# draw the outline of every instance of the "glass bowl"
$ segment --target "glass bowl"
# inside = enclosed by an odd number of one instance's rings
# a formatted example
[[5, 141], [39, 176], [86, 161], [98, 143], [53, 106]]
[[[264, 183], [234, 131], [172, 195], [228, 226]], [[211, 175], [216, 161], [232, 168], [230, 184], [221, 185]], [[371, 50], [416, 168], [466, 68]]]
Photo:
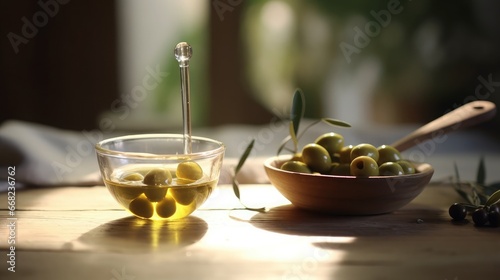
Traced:
[[192, 153], [184, 154], [184, 136], [179, 134], [142, 134], [125, 136], [107, 139], [97, 143], [95, 147], [101, 175], [107, 188], [116, 201], [132, 214], [142, 219], [164, 220], [184, 218], [200, 207], [210, 195], [217, 184], [222, 164], [225, 148], [223, 143], [212, 139], [193, 136], [191, 141]]

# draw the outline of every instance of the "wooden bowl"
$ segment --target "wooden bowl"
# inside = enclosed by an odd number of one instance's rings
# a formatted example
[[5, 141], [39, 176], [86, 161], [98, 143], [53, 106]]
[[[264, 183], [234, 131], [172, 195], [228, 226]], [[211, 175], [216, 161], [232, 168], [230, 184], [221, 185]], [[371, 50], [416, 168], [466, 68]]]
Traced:
[[279, 169], [282, 163], [289, 159], [288, 155], [268, 158], [264, 164], [266, 173], [271, 182], [284, 197], [297, 207], [308, 210], [339, 215], [368, 215], [388, 213], [405, 206], [421, 193], [423, 189], [429, 182], [434, 172], [431, 165], [424, 163], [414, 163], [417, 173], [409, 175], [393, 176], [377, 176], [367, 177], [320, 175], [291, 172]]

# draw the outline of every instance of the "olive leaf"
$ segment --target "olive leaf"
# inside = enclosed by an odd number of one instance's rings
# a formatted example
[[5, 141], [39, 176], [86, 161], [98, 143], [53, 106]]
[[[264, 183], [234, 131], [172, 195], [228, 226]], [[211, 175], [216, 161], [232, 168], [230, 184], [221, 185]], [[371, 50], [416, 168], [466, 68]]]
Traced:
[[459, 170], [456, 162], [455, 161], [453, 166], [454, 168], [454, 179], [453, 186], [455, 190], [462, 198], [463, 199], [469, 203], [474, 204], [474, 200], [470, 193], [463, 190], [463, 185], [466, 185], [466, 183], [462, 182], [460, 178]]
[[236, 178], [237, 175], [241, 169], [252, 150], [254, 145], [255, 139], [252, 139], [252, 140], [246, 148], [244, 152], [240, 158], [234, 170], [234, 174], [232, 182], [233, 190], [236, 197], [240, 200], [241, 200], [239, 188], [239, 184]]
[[252, 139], [252, 140], [246, 148], [244, 152], [240, 158], [238, 163], [236, 167], [235, 168], [235, 175], [239, 172], [247, 159], [253, 148], [255, 141], [255, 139]]
[[499, 202], [500, 202], [500, 190], [497, 190], [496, 192], [491, 195], [485, 203], [484, 205], [486, 206], [490, 206]]
[[261, 212], [265, 212], [266, 208], [265, 207], [259, 208], [254, 208], [246, 206], [241, 200], [241, 197], [239, 187], [239, 183], [236, 178], [238, 173], [240, 171], [251, 152], [253, 148], [256, 139], [252, 139], [252, 140], [246, 148], [244, 152], [240, 158], [234, 170], [234, 174], [232, 180], [232, 185], [233, 191], [235, 195], [243, 206], [248, 210]]
[[488, 206], [500, 202], [500, 182], [486, 184], [486, 168], [485, 164], [484, 157], [481, 157], [479, 163], [476, 176], [476, 182], [465, 182], [460, 179], [459, 171], [456, 163], [454, 163], [455, 180], [453, 185], [458, 194], [465, 200], [469, 203], [476, 206]]
[[239, 188], [239, 184], [237, 180], [235, 179], [233, 179], [232, 183], [233, 191], [235, 195], [238, 199], [239, 200], [241, 200]]
[[456, 182], [460, 182], [460, 179], [458, 167], [455, 161], [454, 163], [454, 167]]
[[470, 203], [474, 200], [472, 198], [468, 193], [461, 189], [459, 184], [454, 184], [454, 187], [456, 191], [462, 198], [463, 199], [468, 202]]
[[294, 147], [294, 153], [297, 152], [298, 148], [298, 141], [294, 127], [294, 126], [293, 122], [290, 122], [289, 131], [291, 140], [292, 140]]
[[293, 143], [294, 147], [293, 152], [297, 152], [298, 148], [298, 140], [297, 136], [299, 131], [300, 122], [304, 115], [305, 111], [304, 102], [305, 104], [304, 95], [300, 89], [296, 89], [292, 101], [292, 105], [290, 113], [290, 120], [289, 129], [290, 137]]
[[471, 184], [472, 188], [472, 203], [475, 205], [480, 205], [482, 204], [482, 200], [479, 193], [477, 189], [477, 185], [475, 184]]
[[485, 183], [486, 172], [485, 170], [484, 157], [481, 157], [479, 163], [476, 179], [476, 182], [481, 185], [484, 185]]
[[290, 113], [290, 119], [292, 124], [293, 130], [294, 135], [298, 135], [299, 127], [301, 120], [303, 117], [305, 112], [305, 108], [304, 106], [305, 100], [303, 92], [300, 89], [296, 89], [296, 90], [293, 97], [291, 110]]
[[334, 126], [347, 127], [351, 127], [351, 125], [350, 124], [340, 120], [329, 118], [322, 118], [321, 120], [326, 123]]

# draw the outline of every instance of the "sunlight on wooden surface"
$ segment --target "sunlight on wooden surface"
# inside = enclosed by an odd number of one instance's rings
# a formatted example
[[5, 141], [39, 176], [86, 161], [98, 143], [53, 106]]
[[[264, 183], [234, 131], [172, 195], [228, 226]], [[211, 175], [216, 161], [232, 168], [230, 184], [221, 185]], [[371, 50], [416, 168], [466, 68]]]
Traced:
[[[453, 225], [447, 213], [447, 207], [458, 198], [450, 187], [430, 186], [413, 202], [401, 209], [390, 214], [369, 216], [333, 216], [304, 211], [293, 206], [270, 185], [243, 185], [241, 189], [242, 199], [256, 207], [268, 207], [265, 213], [245, 210], [233, 194], [231, 186], [223, 184], [204, 205], [187, 218], [166, 222], [137, 219], [119, 207], [104, 187], [67, 187], [48, 189], [25, 190], [16, 194], [19, 202], [16, 214], [16, 252], [18, 257], [17, 279], [32, 279], [33, 273], [43, 275], [45, 279], [111, 279], [122, 273], [141, 279], [163, 279], [168, 276], [173, 279], [354, 279], [387, 278], [388, 273], [398, 279], [451, 279], [458, 275], [460, 280], [489, 275], [497, 270], [497, 257], [500, 246], [497, 228], [476, 228], [471, 224]], [[3, 208], [0, 212], [0, 236], [9, 236], [9, 212]], [[10, 248], [6, 238], [1, 238], [0, 246], [3, 252]], [[5, 269], [0, 271], [1, 280], [10, 275]], [[6, 194], [0, 194], [0, 200], [6, 200]]]

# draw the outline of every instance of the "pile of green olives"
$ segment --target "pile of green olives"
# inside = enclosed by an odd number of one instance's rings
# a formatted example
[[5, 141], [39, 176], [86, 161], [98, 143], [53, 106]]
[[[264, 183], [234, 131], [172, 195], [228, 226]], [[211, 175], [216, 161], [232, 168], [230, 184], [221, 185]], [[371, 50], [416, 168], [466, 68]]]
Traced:
[[377, 147], [365, 143], [354, 146], [344, 144], [344, 138], [341, 134], [330, 132], [319, 136], [313, 143], [306, 144], [300, 152], [294, 155], [292, 159], [282, 164], [280, 168], [283, 170], [304, 173], [317, 173], [325, 175], [371, 176], [392, 176], [413, 174], [417, 171], [412, 163], [403, 159], [399, 151], [393, 147], [388, 145], [384, 145]]
[[204, 175], [202, 167], [195, 161], [187, 160], [179, 163], [175, 168], [173, 167], [150, 166], [146, 165], [133, 168], [129, 168], [123, 171], [118, 169], [111, 181], [105, 181], [115, 198], [135, 215], [144, 218], [158, 219], [167, 218], [177, 218], [186, 216], [196, 209], [200, 201], [204, 201], [208, 196], [216, 181], [203, 180]]
[[450, 207], [448, 212], [451, 218], [455, 221], [462, 221], [466, 219], [468, 212], [470, 212], [473, 221], [476, 226], [484, 226], [489, 225], [493, 227], [497, 227], [500, 226], [500, 204], [498, 203], [488, 206], [482, 206], [468, 207], [461, 203], [453, 203]]

